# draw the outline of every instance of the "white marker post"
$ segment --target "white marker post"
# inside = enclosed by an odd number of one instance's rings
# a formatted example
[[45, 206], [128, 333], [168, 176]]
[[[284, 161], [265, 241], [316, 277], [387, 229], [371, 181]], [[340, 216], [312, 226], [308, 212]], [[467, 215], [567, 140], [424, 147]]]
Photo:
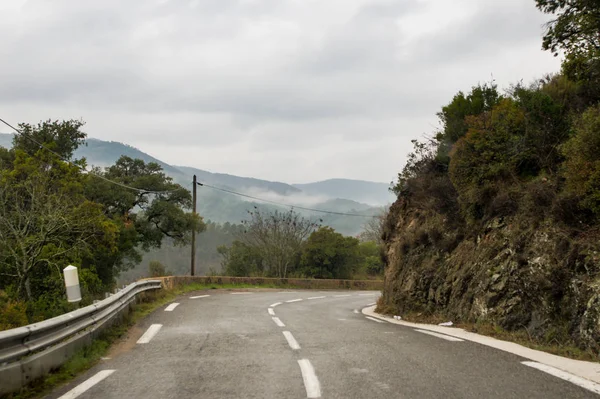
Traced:
[[66, 291], [68, 302], [77, 302], [81, 301], [81, 295], [77, 267], [70, 265], [63, 269]]

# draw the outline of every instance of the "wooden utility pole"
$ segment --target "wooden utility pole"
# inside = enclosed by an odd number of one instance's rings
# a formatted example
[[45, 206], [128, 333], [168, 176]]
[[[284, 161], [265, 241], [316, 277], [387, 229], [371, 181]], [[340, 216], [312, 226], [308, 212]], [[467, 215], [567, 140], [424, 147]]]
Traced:
[[[196, 232], [194, 227], [192, 231], [191, 250], [191, 276], [195, 276], [195, 250], [196, 252], [195, 243], [195, 238]], [[197, 185], [197, 178], [195, 174], [193, 177], [193, 216], [196, 217], [196, 213]]]

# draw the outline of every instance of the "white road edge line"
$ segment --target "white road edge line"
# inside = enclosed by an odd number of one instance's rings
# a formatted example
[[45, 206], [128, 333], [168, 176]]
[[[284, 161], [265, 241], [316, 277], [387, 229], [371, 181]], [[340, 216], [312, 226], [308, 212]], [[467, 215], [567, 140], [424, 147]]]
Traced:
[[300, 348], [300, 346], [296, 340], [291, 333], [292, 332], [287, 331], [283, 331], [283, 335], [284, 335], [291, 349], [295, 350], [299, 350]]
[[162, 324], [152, 324], [144, 334], [138, 339], [137, 344], [144, 344], [149, 343], [152, 338], [157, 334], [162, 327]]
[[348, 297], [352, 295], [350, 294], [345, 294], [341, 295], [333, 295], [333, 297]]
[[371, 306], [376, 305], [376, 302], [372, 303], [371, 303], [366, 306]]
[[268, 309], [268, 313], [272, 316], [276, 316], [275, 315], [273, 308], [269, 307]]
[[298, 302], [304, 300], [302, 299], [295, 299], [286, 301], [288, 303]]
[[561, 370], [541, 363], [530, 361], [524, 361], [520, 363], [525, 365], [539, 370], [572, 383], [597, 394], [600, 394], [600, 384], [591, 381]]
[[96, 384], [100, 382], [117, 370], [102, 370], [97, 373], [93, 376], [77, 386], [60, 397], [59, 399], [74, 399], [88, 390]]
[[189, 298], [191, 299], [195, 299], [208, 297], [211, 295], [201, 295], [199, 296], [193, 296]]
[[273, 308], [277, 306], [282, 304], [282, 302], [277, 302], [275, 303], [270, 305], [270, 307], [274, 307]]
[[284, 323], [277, 317], [272, 317], [272, 319], [275, 323], [277, 326], [281, 327], [285, 327]]
[[234, 295], [239, 295], [254, 294], [251, 292], [234, 292], [230, 294]]
[[307, 298], [308, 300], [321, 299], [326, 298], [326, 296], [319, 296], [317, 297], [311, 297]]
[[314, 369], [312, 365], [308, 359], [299, 359], [298, 363], [300, 367], [307, 395], [307, 398], [321, 398], [321, 390], [319, 381], [315, 373]]
[[171, 304], [166, 308], [163, 310], [169, 312], [174, 310], [179, 304], [180, 303], [173, 303]]
[[378, 294], [368, 293], [363, 293], [361, 294], [357, 294], [360, 296], [374, 296]]
[[455, 337], [438, 333], [430, 331], [424, 330], [416, 329], [413, 331], [415, 331], [433, 336], [450, 341], [455, 342], [463, 342], [463, 340]]
[[384, 321], [368, 316], [364, 316], [368, 319], [379, 323], [385, 323]]

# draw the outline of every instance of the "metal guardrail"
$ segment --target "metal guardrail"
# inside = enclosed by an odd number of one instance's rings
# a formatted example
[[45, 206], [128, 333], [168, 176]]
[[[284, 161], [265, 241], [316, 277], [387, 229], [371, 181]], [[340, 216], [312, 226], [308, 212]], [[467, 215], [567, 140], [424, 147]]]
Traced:
[[99, 302], [48, 320], [9, 330], [0, 331], [0, 395], [16, 391], [35, 379], [40, 377], [59, 367], [71, 357], [77, 350], [89, 344], [117, 316], [124, 312], [139, 293], [148, 290], [161, 288], [162, 280], [146, 280], [133, 283], [117, 293]]

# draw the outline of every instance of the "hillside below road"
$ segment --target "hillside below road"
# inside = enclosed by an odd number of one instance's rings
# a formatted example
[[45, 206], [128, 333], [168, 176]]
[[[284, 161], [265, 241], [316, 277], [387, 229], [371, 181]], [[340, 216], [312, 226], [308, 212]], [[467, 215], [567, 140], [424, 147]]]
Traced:
[[485, 346], [439, 334], [435, 335], [405, 326], [391, 324], [362, 314], [361, 309], [375, 302], [380, 292], [334, 291], [238, 291], [213, 290], [187, 294], [151, 314], [131, 331], [129, 340], [99, 364], [75, 380], [51, 393], [48, 398], [315, 398], [545, 398], [597, 398], [596, 393], [524, 363], [526, 359]]

